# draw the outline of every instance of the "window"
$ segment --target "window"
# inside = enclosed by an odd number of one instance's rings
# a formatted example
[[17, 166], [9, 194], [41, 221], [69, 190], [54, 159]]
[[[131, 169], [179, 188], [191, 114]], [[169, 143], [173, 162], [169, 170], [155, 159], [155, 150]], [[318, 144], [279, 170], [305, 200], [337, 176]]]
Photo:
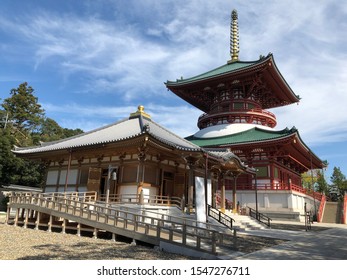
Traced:
[[260, 167], [256, 167], [257, 171], [257, 176], [260, 177], [268, 177], [268, 168], [267, 166], [264, 166]]
[[244, 104], [240, 102], [236, 102], [233, 104], [233, 108], [236, 109], [243, 109], [243, 106]]

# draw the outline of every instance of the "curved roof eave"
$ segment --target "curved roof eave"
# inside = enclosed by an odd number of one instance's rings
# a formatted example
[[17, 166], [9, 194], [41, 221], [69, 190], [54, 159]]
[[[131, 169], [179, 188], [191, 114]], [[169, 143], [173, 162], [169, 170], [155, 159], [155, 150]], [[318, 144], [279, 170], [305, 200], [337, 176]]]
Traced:
[[261, 66], [268, 58], [264, 59], [253, 61], [238, 61], [228, 64], [228, 63], [206, 72], [186, 79], [176, 79], [176, 81], [168, 81], [164, 83], [167, 87], [177, 87], [191, 84], [206, 80], [211, 79], [222, 77], [231, 73], [241, 73], [250, 69]]

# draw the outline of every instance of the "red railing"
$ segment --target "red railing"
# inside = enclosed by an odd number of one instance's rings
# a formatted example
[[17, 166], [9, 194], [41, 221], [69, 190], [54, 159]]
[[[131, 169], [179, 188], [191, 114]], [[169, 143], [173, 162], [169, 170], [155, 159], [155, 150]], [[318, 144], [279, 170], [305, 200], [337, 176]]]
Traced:
[[342, 222], [343, 224], [347, 224], [347, 194], [345, 194], [344, 198], [343, 211], [343, 215], [342, 220], [343, 218]]
[[[263, 185], [257, 185], [257, 190], [276, 190], [281, 191], [285, 190], [294, 191], [308, 195], [319, 201], [321, 201], [323, 196], [321, 193], [310, 190], [294, 184], [287, 185], [283, 184], [275, 184], [273, 185], [267, 184]], [[255, 186], [253, 184], [252, 186], [248, 185], [240, 185], [236, 187], [239, 190], [255, 190]]]
[[317, 215], [317, 220], [318, 222], [322, 222], [323, 214], [324, 209], [326, 201], [326, 197], [327, 196], [323, 195], [321, 200], [320, 203], [319, 209]]

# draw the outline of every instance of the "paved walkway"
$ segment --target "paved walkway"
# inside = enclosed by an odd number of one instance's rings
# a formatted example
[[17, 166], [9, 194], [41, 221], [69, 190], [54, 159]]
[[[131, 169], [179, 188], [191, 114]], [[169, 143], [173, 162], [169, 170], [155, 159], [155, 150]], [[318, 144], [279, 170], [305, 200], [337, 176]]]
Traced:
[[[282, 244], [251, 253], [238, 256], [237, 259], [254, 260], [337, 260], [347, 260], [347, 225], [322, 223], [313, 223], [311, 231], [298, 231], [274, 229], [258, 230], [254, 230], [249, 233], [243, 233], [253, 235], [270, 237], [284, 239], [289, 241]], [[293, 225], [303, 225], [303, 223], [298, 223], [292, 222]], [[274, 223], [281, 223], [280, 220]], [[291, 224], [290, 222], [286, 222], [284, 223]]]

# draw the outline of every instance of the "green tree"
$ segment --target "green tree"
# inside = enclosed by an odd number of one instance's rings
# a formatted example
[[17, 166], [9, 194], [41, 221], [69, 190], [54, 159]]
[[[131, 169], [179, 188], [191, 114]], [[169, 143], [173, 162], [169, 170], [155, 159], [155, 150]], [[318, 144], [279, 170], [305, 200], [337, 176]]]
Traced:
[[329, 189], [330, 193], [335, 189], [337, 190], [337, 196], [341, 198], [347, 190], [347, 184], [346, 177], [341, 171], [339, 167], [334, 167], [333, 172], [330, 178], [332, 184]]
[[16, 157], [12, 152], [12, 149], [15, 144], [15, 139], [11, 133], [11, 129], [0, 129], [0, 184], [6, 185], [11, 184], [25, 185], [34, 187], [42, 184], [44, 173], [44, 168], [45, 168], [42, 164], [35, 162], [30, 162], [24, 159]]
[[316, 185], [317, 183], [316, 191], [323, 193], [326, 195], [328, 195], [328, 185], [326, 181], [323, 173], [319, 170], [318, 170], [317, 174], [317, 178]]
[[20, 84], [18, 88], [10, 90], [10, 95], [12, 96], [4, 100], [2, 106], [8, 114], [10, 119], [13, 123], [15, 127], [19, 129], [22, 133], [27, 132], [31, 132], [35, 130], [40, 124], [42, 120], [44, 115], [44, 111], [41, 106], [38, 102], [38, 98], [34, 96], [34, 89], [25, 82]]
[[1, 106], [5, 109], [0, 111], [0, 184], [15, 184], [31, 186], [41, 186], [43, 182], [45, 171], [45, 166], [40, 163], [34, 162], [15, 156], [12, 150], [14, 146], [26, 146], [37, 145], [41, 141], [47, 142], [61, 139], [82, 133], [83, 131], [79, 129], [68, 129], [60, 127], [55, 120], [45, 117], [44, 110], [38, 102], [38, 98], [34, 96], [34, 90], [26, 82], [19, 85], [18, 89], [12, 89], [10, 93], [10, 97], [4, 100]]

